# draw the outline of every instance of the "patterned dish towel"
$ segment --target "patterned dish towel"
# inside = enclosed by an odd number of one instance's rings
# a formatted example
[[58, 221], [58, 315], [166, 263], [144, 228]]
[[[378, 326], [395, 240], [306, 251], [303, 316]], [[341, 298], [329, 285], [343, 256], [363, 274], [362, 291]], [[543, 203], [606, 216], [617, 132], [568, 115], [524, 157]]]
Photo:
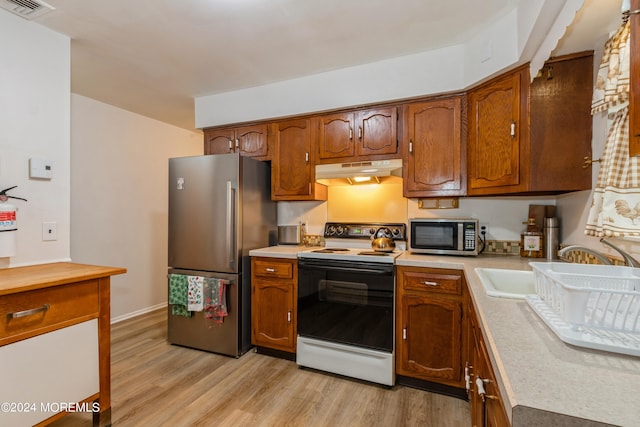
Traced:
[[206, 278], [204, 285], [204, 317], [210, 320], [214, 323], [220, 324], [224, 322], [224, 317], [228, 315], [226, 303], [226, 287], [229, 283], [229, 280], [210, 278]]
[[187, 309], [188, 296], [188, 276], [177, 274], [169, 274], [169, 304], [172, 305], [172, 314], [185, 317], [189, 317], [193, 314]]
[[204, 306], [203, 301], [203, 295], [204, 277], [198, 276], [188, 276], [188, 292], [187, 309], [190, 311], [202, 311]]

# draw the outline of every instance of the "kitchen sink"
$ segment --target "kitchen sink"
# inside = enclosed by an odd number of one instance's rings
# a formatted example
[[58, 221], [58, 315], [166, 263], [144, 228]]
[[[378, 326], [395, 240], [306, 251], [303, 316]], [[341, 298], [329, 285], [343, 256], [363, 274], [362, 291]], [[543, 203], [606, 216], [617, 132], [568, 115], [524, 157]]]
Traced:
[[497, 297], [519, 299], [525, 299], [526, 295], [532, 294], [536, 294], [533, 271], [486, 268], [476, 268], [475, 270], [479, 277], [487, 295], [493, 297]]

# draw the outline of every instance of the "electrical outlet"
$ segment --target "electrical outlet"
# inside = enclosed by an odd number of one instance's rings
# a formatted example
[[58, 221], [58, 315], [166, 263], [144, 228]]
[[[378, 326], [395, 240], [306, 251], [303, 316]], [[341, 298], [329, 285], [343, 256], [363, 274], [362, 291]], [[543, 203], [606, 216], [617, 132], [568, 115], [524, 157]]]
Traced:
[[479, 224], [480, 228], [480, 236], [485, 237], [489, 235], [489, 224], [487, 223], [481, 223]]
[[45, 241], [53, 241], [57, 240], [57, 223], [55, 222], [43, 222], [42, 225], [42, 240]]

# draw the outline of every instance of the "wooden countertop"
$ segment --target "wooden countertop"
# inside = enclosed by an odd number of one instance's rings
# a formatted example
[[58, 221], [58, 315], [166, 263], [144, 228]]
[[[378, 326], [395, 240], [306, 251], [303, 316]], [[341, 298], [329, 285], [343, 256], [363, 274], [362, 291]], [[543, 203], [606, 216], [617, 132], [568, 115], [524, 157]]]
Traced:
[[59, 262], [57, 263], [52, 263], [2, 269], [0, 269], [0, 296], [42, 288], [61, 285], [80, 281], [101, 278], [126, 273], [126, 268], [91, 265], [66, 262]]

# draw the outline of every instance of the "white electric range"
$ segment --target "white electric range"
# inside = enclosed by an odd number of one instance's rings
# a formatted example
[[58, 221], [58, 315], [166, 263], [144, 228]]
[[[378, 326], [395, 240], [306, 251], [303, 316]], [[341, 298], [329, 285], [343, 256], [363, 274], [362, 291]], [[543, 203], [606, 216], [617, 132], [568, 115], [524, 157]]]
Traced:
[[[406, 224], [360, 223], [326, 223], [324, 234], [326, 248], [309, 250], [298, 253], [298, 312], [297, 363], [303, 366], [387, 385], [393, 385], [395, 381], [394, 347], [395, 260], [406, 248]], [[371, 237], [381, 228], [386, 228], [396, 244], [394, 252], [376, 252], [371, 249]]]

